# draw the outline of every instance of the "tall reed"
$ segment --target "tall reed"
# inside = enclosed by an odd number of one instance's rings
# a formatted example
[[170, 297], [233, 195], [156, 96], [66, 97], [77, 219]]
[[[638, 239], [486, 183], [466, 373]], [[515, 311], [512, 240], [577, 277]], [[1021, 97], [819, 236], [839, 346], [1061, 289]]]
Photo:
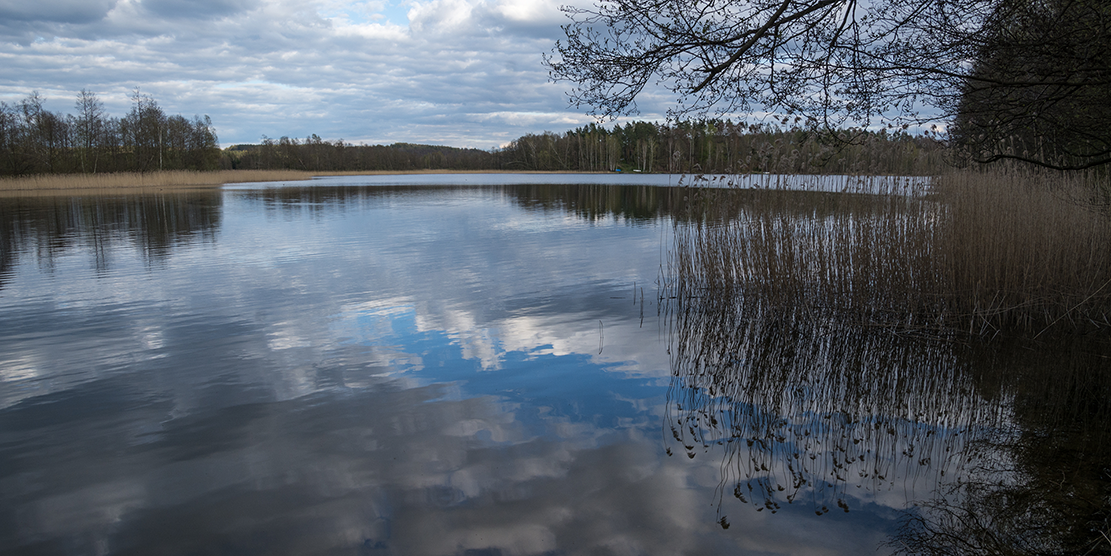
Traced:
[[673, 297], [720, 311], [754, 295], [779, 310], [824, 320], [881, 326], [902, 330], [958, 330], [993, 336], [1003, 330], [1031, 336], [1060, 332], [1111, 331], [1111, 220], [1099, 204], [1098, 176], [1049, 174], [1015, 170], [999, 170], [991, 172], [962, 171], [936, 177], [928, 195], [866, 195], [791, 191], [783, 189], [764, 191], [699, 190], [691, 200], [689, 222], [677, 227], [675, 247], [668, 260]]
[[47, 191], [52, 190], [150, 188], [185, 186], [218, 186], [226, 183], [245, 182], [306, 180], [316, 174], [294, 170], [251, 170], [193, 171], [182, 170], [141, 173], [136, 172], [87, 174], [41, 174], [15, 178], [0, 178], [0, 191]]
[[1111, 329], [1111, 220], [1103, 205], [1098, 175], [1074, 175], [1006, 169], [989, 173], [964, 172], [946, 176], [938, 182], [938, 196], [945, 206], [948, 218], [942, 222], [940, 241], [944, 248], [935, 262], [942, 274], [949, 311], [966, 321], [969, 331], [1018, 330], [1036, 335], [1059, 330], [1084, 331], [1096, 328]]

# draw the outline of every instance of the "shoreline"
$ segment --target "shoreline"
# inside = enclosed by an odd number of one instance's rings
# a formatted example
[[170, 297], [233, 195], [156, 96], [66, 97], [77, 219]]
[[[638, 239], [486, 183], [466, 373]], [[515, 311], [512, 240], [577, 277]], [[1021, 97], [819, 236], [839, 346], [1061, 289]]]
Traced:
[[558, 174], [562, 173], [603, 174], [609, 172], [576, 172], [497, 170], [411, 170], [341, 171], [315, 172], [296, 170], [224, 170], [203, 172], [197, 171], [168, 171], [145, 173], [61, 174], [46, 174], [22, 177], [10, 177], [0, 178], [0, 197], [27, 196], [52, 194], [93, 193], [103, 194], [156, 192], [169, 190], [174, 191], [207, 190], [217, 189], [229, 183], [248, 183], [278, 181], [307, 181], [315, 177], [336, 176], [380, 175], [481, 174]]

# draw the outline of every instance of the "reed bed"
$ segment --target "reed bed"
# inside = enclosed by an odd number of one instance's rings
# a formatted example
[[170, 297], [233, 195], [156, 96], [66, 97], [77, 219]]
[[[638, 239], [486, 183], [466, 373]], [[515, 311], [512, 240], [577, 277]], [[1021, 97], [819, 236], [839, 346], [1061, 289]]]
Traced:
[[[958, 171], [935, 178], [927, 190], [881, 190], [865, 185], [841, 193], [817, 186], [802, 190], [716, 187], [689, 188], [663, 275], [662, 310], [668, 314], [671, 375], [666, 416], [668, 453], [694, 458], [721, 453], [718, 518], [724, 528], [738, 503], [774, 513], [794, 504], [819, 514], [854, 511], [873, 494], [900, 489], [915, 505], [887, 546], [901, 554], [965, 553], [983, 551], [1086, 554], [1105, 546], [1108, 519], [1106, 479], [1111, 381], [1106, 369], [1111, 309], [1111, 229], [1105, 176], [1051, 174], [1005, 169], [991, 172]], [[969, 334], [1001, 339], [991, 342], [962, 341]], [[1055, 340], [1031, 350], [1030, 337]]]
[[757, 298], [776, 310], [820, 320], [878, 326], [904, 331], [960, 331], [992, 337], [1002, 332], [1031, 336], [1111, 330], [1111, 224], [1099, 175], [1051, 174], [1007, 169], [988, 172], [960, 171], [935, 178], [929, 194], [864, 195], [772, 190], [753, 192], [701, 189], [691, 198], [689, 220], [677, 227], [675, 245], [668, 262], [668, 296], [708, 311], [733, 311], [748, 299]]
[[459, 173], [463, 174], [486, 173], [559, 173], [555, 172], [528, 172], [497, 170], [422, 170], [400, 171], [309, 171], [280, 169], [274, 170], [167, 171], [140, 173], [63, 174], [42, 174], [19, 177], [0, 177], [0, 193], [21, 194], [37, 192], [68, 191], [76, 190], [106, 192], [131, 189], [216, 187], [229, 183], [309, 180], [316, 176], [362, 175], [431, 174]]
[[64, 190], [82, 190], [93, 189], [97, 190], [219, 186], [226, 183], [245, 182], [305, 180], [316, 174], [304, 171], [286, 170], [227, 170], [223, 171], [167, 171], [143, 173], [63, 174], [44, 174], [12, 178], [0, 178], [0, 192], [22, 192]]
[[947, 176], [939, 182], [938, 193], [949, 217], [943, 221], [939, 239], [943, 248], [936, 262], [948, 310], [970, 331], [991, 332], [1014, 330], [1037, 335], [1059, 331], [1086, 332], [1096, 329], [1111, 330], [1111, 219], [1106, 209], [1106, 194], [1098, 175], [1036, 174], [1014, 170], [986, 174], [966, 172]]

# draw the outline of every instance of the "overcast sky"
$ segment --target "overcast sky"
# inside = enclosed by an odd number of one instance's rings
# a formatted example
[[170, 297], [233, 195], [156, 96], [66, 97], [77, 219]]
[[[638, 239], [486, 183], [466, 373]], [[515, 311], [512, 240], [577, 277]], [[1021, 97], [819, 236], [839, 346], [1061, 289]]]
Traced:
[[[263, 136], [304, 138], [313, 132], [325, 139], [369, 144], [410, 142], [490, 149], [527, 133], [567, 130], [592, 121], [586, 113], [567, 107], [567, 83], [549, 83], [541, 55], [550, 51], [566, 19], [558, 8], [565, 0], [0, 0], [0, 100], [12, 104], [36, 90], [46, 99], [46, 110], [73, 114], [75, 96], [83, 87], [97, 94], [112, 116], [123, 116], [129, 109], [129, 97], [136, 86], [154, 98], [168, 115], [211, 115], [222, 145], [259, 142]], [[661, 117], [642, 98], [640, 119], [651, 120]]]

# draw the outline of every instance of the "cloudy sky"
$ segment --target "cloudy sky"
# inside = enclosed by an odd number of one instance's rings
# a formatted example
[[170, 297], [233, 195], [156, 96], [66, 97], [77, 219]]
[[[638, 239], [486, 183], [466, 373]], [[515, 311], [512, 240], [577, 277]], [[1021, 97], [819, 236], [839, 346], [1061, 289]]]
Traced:
[[[585, 113], [569, 108], [564, 92], [570, 85], [549, 83], [541, 56], [550, 51], [566, 18], [559, 8], [567, 0], [37, 0], [0, 0], [0, 100], [11, 104], [38, 90], [52, 112], [74, 113], [74, 97], [83, 87], [98, 94], [110, 115], [123, 116], [135, 87], [152, 96], [168, 114], [211, 115], [222, 145], [259, 142], [262, 137], [304, 137], [314, 133], [327, 140], [341, 139], [354, 143], [414, 142], [489, 149], [528, 133], [563, 131], [592, 121]], [[640, 119], [656, 119], [662, 110], [642, 101]]]

